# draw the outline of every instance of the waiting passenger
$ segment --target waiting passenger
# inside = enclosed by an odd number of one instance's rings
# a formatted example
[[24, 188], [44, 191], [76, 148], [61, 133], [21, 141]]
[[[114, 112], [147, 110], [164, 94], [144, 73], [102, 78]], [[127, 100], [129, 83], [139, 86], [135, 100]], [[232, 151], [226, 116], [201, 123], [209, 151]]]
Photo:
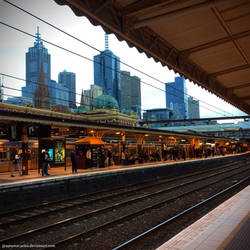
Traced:
[[19, 162], [20, 159], [17, 151], [15, 151], [14, 156], [13, 165], [11, 175], [11, 177], [15, 177], [14, 174], [15, 170], [17, 169], [19, 173], [20, 176], [22, 176], [22, 173], [20, 169]]
[[104, 168], [105, 166], [105, 161], [106, 157], [104, 151], [102, 147], [99, 147], [98, 150], [98, 164], [99, 168]]
[[125, 165], [125, 152], [123, 150], [121, 153], [121, 159], [122, 165]]
[[49, 176], [50, 174], [48, 172], [49, 160], [50, 160], [48, 151], [46, 148], [45, 152], [43, 152], [41, 156], [42, 162], [42, 176], [46, 175]]
[[111, 166], [113, 162], [113, 158], [112, 151], [109, 149], [107, 153], [108, 161], [108, 166]]
[[86, 163], [87, 167], [87, 168], [91, 168], [92, 166], [92, 156], [91, 149], [89, 148], [86, 153], [86, 159], [87, 165]]
[[76, 158], [76, 154], [75, 150], [72, 150], [70, 155], [72, 166], [72, 173], [77, 173], [77, 165]]
[[185, 162], [186, 159], [186, 152], [184, 148], [182, 152], [182, 157]]

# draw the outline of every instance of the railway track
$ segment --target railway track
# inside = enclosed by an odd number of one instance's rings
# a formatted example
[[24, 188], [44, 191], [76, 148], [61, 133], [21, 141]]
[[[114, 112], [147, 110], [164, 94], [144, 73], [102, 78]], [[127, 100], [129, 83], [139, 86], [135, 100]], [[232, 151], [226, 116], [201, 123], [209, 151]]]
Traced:
[[[187, 174], [179, 177], [169, 179], [167, 178], [158, 179], [154, 181], [150, 181], [142, 182], [124, 187], [119, 187], [115, 189], [109, 189], [88, 194], [84, 194], [69, 198], [52, 202], [45, 202], [39, 205], [20, 209], [13, 211], [9, 211], [0, 215], [1, 216], [0, 223], [0, 228], [6, 226], [20, 222], [20, 223], [28, 219], [32, 219], [34, 218], [51, 214], [54, 212], [58, 212], [73, 208], [82, 205], [94, 202], [96, 202], [105, 198], [107, 199], [122, 195], [126, 195], [132, 192], [137, 192], [146, 188], [157, 188], [161, 185], [170, 184], [173, 182], [188, 179], [188, 178], [192, 180], [192, 178], [198, 175], [199, 176], [202, 174], [206, 175], [214, 170], [209, 169], [204, 171], [199, 171], [191, 174]], [[219, 171], [226, 169], [236, 163], [230, 162], [216, 169]]]
[[[106, 231], [132, 220], [161, 207], [174, 202], [202, 189], [210, 187], [233, 177], [244, 174], [249, 173], [249, 161], [244, 160], [236, 163], [227, 164], [223, 167], [195, 173], [176, 178], [168, 179], [163, 179], [152, 182], [141, 183], [133, 186], [86, 195], [77, 198], [50, 204], [43, 204], [42, 207], [28, 210], [24, 210], [18, 214], [10, 214], [5, 216], [0, 225], [1, 244], [52, 244], [59, 248], [73, 244], [77, 247], [79, 239], [87, 241], [93, 237], [97, 235], [101, 235]], [[42, 212], [36, 211], [42, 209]], [[89, 247], [85, 249], [93, 249]]]
[[[124, 249], [122, 250], [129, 249], [143, 249], [143, 246], [147, 245], [147, 248], [147, 249], [156, 249], [153, 247], [152, 240], [153, 240], [157, 242], [156, 238], [160, 237], [158, 236], [154, 236], [156, 235], [162, 232], [162, 231], [171, 230], [171, 224], [174, 223], [179, 222], [182, 217], [187, 216], [192, 213], [194, 213], [202, 207], [207, 206], [209, 206], [209, 203], [214, 200], [224, 196], [233, 191], [233, 190], [238, 188], [246, 182], [249, 181], [250, 176], [247, 177], [225, 189], [200, 202], [184, 210], [177, 214], [158, 224], [144, 232], [121, 244], [113, 248], [113, 250]], [[148, 247], [150, 244], [151, 248]]]

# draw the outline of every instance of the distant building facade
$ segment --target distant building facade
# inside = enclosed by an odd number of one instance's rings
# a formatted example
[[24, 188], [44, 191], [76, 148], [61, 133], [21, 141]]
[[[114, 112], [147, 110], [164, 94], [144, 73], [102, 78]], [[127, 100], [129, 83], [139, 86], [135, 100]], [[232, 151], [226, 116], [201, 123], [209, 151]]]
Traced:
[[125, 71], [121, 71], [121, 111], [126, 110], [130, 111], [131, 110], [136, 113], [137, 113], [138, 117], [141, 118], [141, 82], [139, 77], [130, 75], [130, 72]]
[[102, 87], [101, 87], [97, 85], [93, 84], [91, 85], [89, 90], [84, 90], [84, 95], [83, 100], [81, 104], [83, 107], [84, 105], [87, 111], [91, 111], [93, 109], [92, 104], [93, 100], [97, 97], [103, 94], [103, 90]]
[[71, 72], [67, 72], [65, 69], [64, 71], [59, 73], [58, 76], [58, 83], [61, 84], [62, 87], [66, 87], [68, 90], [68, 107], [71, 108], [76, 108], [76, 86], [75, 73]]
[[199, 101], [198, 100], [194, 100], [193, 97], [188, 97], [188, 118], [191, 119], [196, 118], [200, 118], [199, 103]]
[[31, 98], [24, 97], [20, 97], [20, 96], [18, 97], [8, 97], [8, 99], [3, 102], [5, 103], [12, 104], [20, 106], [30, 106], [34, 103], [33, 102]]
[[30, 98], [34, 101], [34, 94], [38, 86], [38, 83], [40, 74], [40, 70], [41, 66], [43, 67], [44, 77], [46, 85], [50, 82], [51, 76], [51, 62], [50, 55], [47, 50], [44, 46], [42, 41], [40, 37], [39, 28], [37, 28], [36, 39], [34, 43], [34, 46], [29, 48], [29, 50], [26, 54], [26, 86], [22, 88], [22, 96], [25, 97]]
[[188, 117], [188, 107], [187, 90], [184, 77], [175, 77], [175, 82], [169, 82], [165, 84], [166, 96], [166, 107], [171, 109], [172, 110], [173, 110], [174, 115], [173, 119], [187, 119]]
[[119, 106], [117, 100], [113, 97], [109, 95], [104, 94], [94, 98], [92, 105], [93, 105], [93, 110], [89, 112], [88, 113], [87, 118], [88, 120], [106, 124], [118, 125], [123, 126], [137, 127], [138, 125], [138, 118], [137, 114], [133, 113], [129, 114], [129, 115], [121, 113], [119, 110]]
[[59, 105], [69, 107], [69, 92], [67, 87], [65, 87], [53, 80], [51, 80], [47, 86], [48, 86], [49, 94], [50, 94], [51, 106], [54, 106]]
[[98, 55], [94, 56], [94, 83], [102, 88], [105, 93], [112, 96], [118, 101], [119, 106], [120, 108], [121, 102], [121, 96], [120, 75], [120, 58], [113, 54], [113, 52], [108, 49], [108, 39], [106, 34], [105, 37], [105, 50], [103, 51]]
[[[167, 108], [160, 108], [156, 109], [151, 109], [145, 110], [145, 112], [143, 114], [143, 121], [154, 121], [167, 120], [172, 119], [173, 114], [171, 110]], [[149, 127], [151, 128], [154, 127], [159, 127], [166, 126], [164, 125], [166, 124], [158, 122], [160, 123], [151, 123], [146, 126]]]

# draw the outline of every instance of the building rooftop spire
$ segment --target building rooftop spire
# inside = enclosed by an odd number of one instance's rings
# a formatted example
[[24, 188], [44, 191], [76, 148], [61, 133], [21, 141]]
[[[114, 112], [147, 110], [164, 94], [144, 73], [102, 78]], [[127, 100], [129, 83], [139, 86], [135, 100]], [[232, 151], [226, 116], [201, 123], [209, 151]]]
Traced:
[[43, 68], [43, 64], [41, 63], [39, 79], [37, 88], [36, 89], [34, 95], [34, 107], [39, 108], [46, 109], [50, 109], [50, 96], [45, 80], [44, 72]]
[[80, 106], [84, 106], [84, 97], [83, 88], [82, 90], [80, 104]]
[[109, 46], [108, 35], [109, 34], [105, 33], [105, 50], [109, 49]]
[[39, 31], [39, 26], [37, 26], [36, 39], [34, 45], [35, 46], [43, 47], [43, 43], [42, 43]]

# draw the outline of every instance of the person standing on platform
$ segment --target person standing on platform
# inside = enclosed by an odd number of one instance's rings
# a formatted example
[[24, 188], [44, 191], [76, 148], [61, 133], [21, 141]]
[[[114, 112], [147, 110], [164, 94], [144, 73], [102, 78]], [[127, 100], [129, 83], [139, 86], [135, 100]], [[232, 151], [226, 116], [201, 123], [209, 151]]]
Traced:
[[17, 151], [15, 151], [14, 154], [13, 166], [12, 168], [11, 177], [15, 177], [14, 174], [15, 170], [17, 169], [19, 173], [20, 176], [22, 176], [22, 173], [20, 169], [19, 162], [20, 159]]
[[91, 149], [89, 148], [86, 153], [87, 168], [91, 168], [92, 166], [92, 159], [91, 161], [92, 158]]
[[104, 151], [105, 150], [101, 147], [100, 146], [98, 150], [99, 162], [99, 168], [104, 168], [105, 167], [105, 163], [106, 157]]
[[113, 164], [113, 155], [111, 150], [109, 149], [107, 153], [108, 161], [108, 166], [114, 165]]
[[72, 166], [72, 173], [77, 173], [77, 167], [76, 158], [76, 154], [75, 150], [72, 150], [70, 155]]
[[125, 152], [123, 150], [121, 153], [121, 161], [122, 165], [125, 165]]
[[46, 148], [45, 152], [42, 153], [42, 176], [46, 176], [45, 175], [49, 176], [50, 174], [48, 172], [49, 156], [48, 150]]

